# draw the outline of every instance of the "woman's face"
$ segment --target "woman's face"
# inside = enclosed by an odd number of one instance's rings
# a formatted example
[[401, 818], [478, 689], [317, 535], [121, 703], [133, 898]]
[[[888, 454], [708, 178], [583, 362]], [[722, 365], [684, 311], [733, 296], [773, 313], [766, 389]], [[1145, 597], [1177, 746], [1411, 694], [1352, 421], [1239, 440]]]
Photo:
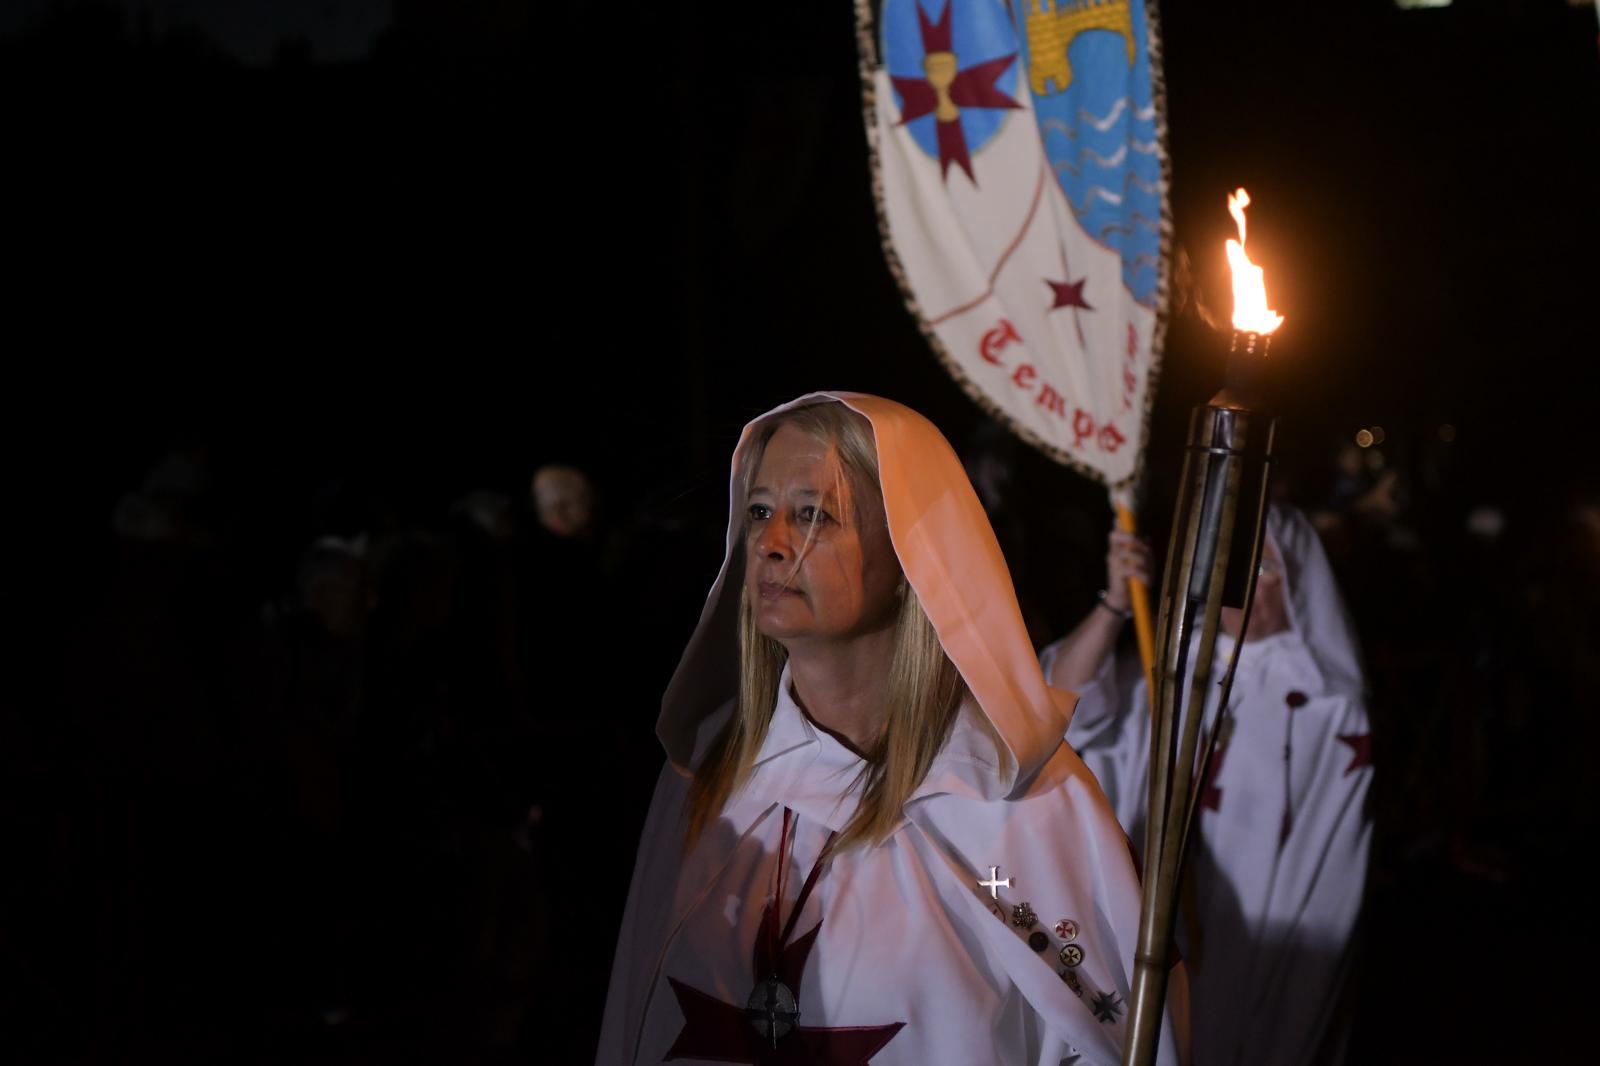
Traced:
[[[1290, 628], [1285, 592], [1282, 558], [1269, 537], [1264, 542], [1261, 571], [1257, 579], [1253, 606], [1245, 641], [1249, 642], [1263, 639]], [[1220, 620], [1223, 629], [1229, 636], [1238, 639], [1242, 610], [1230, 607], [1222, 607]]]
[[[901, 572], [887, 529], [882, 503], [875, 489], [849, 485], [828, 460], [826, 446], [791, 424], [780, 425], [768, 443], [748, 498], [745, 583], [756, 629], [781, 643], [846, 641], [894, 623]], [[840, 499], [841, 491], [853, 495], [853, 500]]]

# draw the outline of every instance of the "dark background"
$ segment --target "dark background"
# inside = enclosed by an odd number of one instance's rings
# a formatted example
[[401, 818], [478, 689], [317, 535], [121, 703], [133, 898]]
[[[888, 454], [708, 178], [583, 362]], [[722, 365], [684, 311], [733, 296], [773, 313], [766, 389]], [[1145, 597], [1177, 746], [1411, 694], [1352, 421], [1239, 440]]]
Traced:
[[[0, 269], [14, 500], [17, 690], [4, 709], [5, 821], [16, 876], [4, 886], [5, 1050], [25, 1062], [582, 1061], [589, 1057], [632, 853], [654, 769], [653, 708], [720, 558], [727, 454], [744, 421], [817, 387], [877, 391], [923, 410], [968, 454], [994, 450], [1014, 473], [998, 525], [1040, 639], [1071, 625], [1102, 580], [1104, 491], [995, 434], [929, 355], [884, 266], [868, 186], [850, 5], [579, 4], [454, 0], [303, 4], [36, 3], [0, 20]], [[1593, 443], [1600, 55], [1593, 6], [1483, 0], [1416, 12], [1381, 3], [1175, 5], [1163, 12], [1174, 222], [1207, 301], [1224, 307], [1225, 191], [1250, 188], [1252, 252], [1288, 322], [1278, 339], [1286, 496], [1322, 515], [1373, 672], [1379, 807], [1357, 1041], [1364, 1062], [1572, 1062], [1584, 1046], [1577, 1010], [1595, 946], [1593, 909], [1578, 873], [1593, 847], [1599, 501]], [[297, 627], [296, 578], [316, 537], [366, 534], [377, 605], [362, 644], [358, 701], [338, 704], [351, 653]], [[1161, 539], [1186, 410], [1214, 390], [1224, 345], [1190, 308], [1174, 313], [1153, 421], [1145, 527]], [[585, 467], [600, 490], [602, 529], [574, 555], [540, 537], [527, 502], [531, 472], [549, 460]], [[489, 545], [455, 502], [476, 489], [497, 493], [512, 537]], [[152, 535], [114, 517], [156, 497], [178, 518]], [[1374, 425], [1385, 443], [1356, 454], [1348, 442]]]

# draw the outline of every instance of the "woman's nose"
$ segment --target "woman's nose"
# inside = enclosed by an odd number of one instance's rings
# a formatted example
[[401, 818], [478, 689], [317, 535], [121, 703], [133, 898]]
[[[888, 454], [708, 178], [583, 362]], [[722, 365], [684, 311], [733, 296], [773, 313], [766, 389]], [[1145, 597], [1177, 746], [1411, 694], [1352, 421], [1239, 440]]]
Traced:
[[786, 520], [780, 514], [775, 514], [764, 523], [757, 538], [757, 549], [759, 553], [774, 561], [782, 561], [791, 558], [790, 528]]

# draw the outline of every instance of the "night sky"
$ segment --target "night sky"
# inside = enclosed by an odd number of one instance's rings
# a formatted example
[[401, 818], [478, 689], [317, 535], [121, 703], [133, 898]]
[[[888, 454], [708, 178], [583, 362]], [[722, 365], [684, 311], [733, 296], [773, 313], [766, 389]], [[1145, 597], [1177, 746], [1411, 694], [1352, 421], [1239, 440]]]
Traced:
[[[108, 5], [31, 3], [10, 16], [4, 51], [8, 315], [25, 393], [63, 399], [45, 406], [78, 476], [108, 480], [119, 462], [136, 469], [174, 433], [238, 436], [249, 458], [370, 448], [376, 462], [502, 481], [542, 456], [581, 454], [636, 490], [720, 468], [733, 428], [770, 403], [818, 386], [876, 389], [926, 409], [958, 438], [977, 416], [927, 354], [882, 264], [867, 186], [851, 13], [846, 3], [740, 7], [419, 2], [195, 5], [209, 13], [184, 29], [181, 3], [130, 3], [143, 21]], [[1287, 373], [1288, 445], [1316, 450], [1376, 422], [1402, 450], [1449, 422], [1487, 500], [1587, 468], [1586, 417], [1594, 377], [1588, 303], [1595, 289], [1596, 30], [1593, 10], [1549, 0], [1403, 12], [1383, 2], [1332, 5], [1210, 4], [1164, 13], [1176, 241], [1192, 255], [1205, 293], [1224, 308], [1225, 191], [1242, 183], [1253, 193], [1251, 249], [1289, 321], [1274, 348]], [[1188, 314], [1170, 332], [1155, 440], [1214, 384], [1221, 343]], [[282, 12], [274, 47], [266, 11]]]

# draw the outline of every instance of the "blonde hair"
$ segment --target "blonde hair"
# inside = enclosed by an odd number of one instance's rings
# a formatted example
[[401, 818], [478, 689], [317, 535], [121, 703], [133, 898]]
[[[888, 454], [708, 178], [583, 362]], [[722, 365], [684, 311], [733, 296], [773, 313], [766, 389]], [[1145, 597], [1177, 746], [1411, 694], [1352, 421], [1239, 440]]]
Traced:
[[[836, 840], [835, 850], [882, 841], [898, 824], [904, 804], [922, 782], [954, 725], [967, 689], [909, 583], [903, 581], [888, 680], [888, 705], [882, 732], [864, 754], [866, 764], [856, 784], [862, 790], [857, 811]], [[685, 846], [691, 846], [748, 777], [771, 722], [787, 652], [779, 642], [758, 632], [741, 582], [739, 620], [739, 689], [734, 713], [696, 769], [689, 793], [689, 818]], [[828, 448], [828, 463], [833, 469], [842, 522], [858, 524], [873, 509], [853, 504], [858, 492], [879, 493], [877, 453], [869, 422], [839, 402], [824, 402], [789, 411], [765, 423], [741, 465], [739, 474], [747, 497], [769, 441], [780, 425], [794, 425]], [[976, 719], [1005, 758], [1000, 738], [985, 716]]]

